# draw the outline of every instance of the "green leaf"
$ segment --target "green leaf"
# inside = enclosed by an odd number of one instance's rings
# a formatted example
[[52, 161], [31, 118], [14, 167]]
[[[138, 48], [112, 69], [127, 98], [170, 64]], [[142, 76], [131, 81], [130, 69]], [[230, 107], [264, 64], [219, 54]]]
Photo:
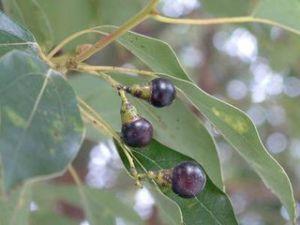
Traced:
[[161, 193], [157, 192], [156, 188], [150, 185], [146, 187], [149, 189], [150, 189], [151, 193], [155, 200], [155, 204], [158, 208], [159, 213], [160, 217], [163, 222], [163, 224], [172, 225], [177, 225], [181, 223], [182, 218], [180, 209], [176, 203], [168, 198], [166, 195], [162, 195]]
[[[219, 188], [223, 188], [219, 161], [215, 145], [209, 133], [199, 120], [194, 115], [180, 100], [175, 101], [171, 106], [161, 109], [157, 109], [146, 103], [130, 97], [130, 101], [138, 108], [140, 115], [149, 119], [155, 128], [154, 137], [162, 143], [176, 150], [193, 158], [201, 164], [202, 164], [213, 181]], [[121, 127], [120, 114], [120, 99], [116, 91], [111, 88], [110, 85], [96, 77], [88, 77], [86, 73], [71, 80], [71, 83], [81, 98], [87, 102], [117, 131], [119, 131]], [[131, 79], [131, 81], [126, 75], [122, 82], [127, 84], [130, 82], [146, 82], [145, 80]], [[117, 75], [121, 77], [125, 75]]]
[[[268, 62], [273, 71], [288, 71], [293, 69], [298, 63], [300, 56], [300, 39], [298, 35], [285, 35], [284, 34], [285, 38], [270, 39], [270, 29], [264, 32], [260, 32], [258, 41], [260, 46], [259, 50], [261, 55], [268, 58]], [[281, 57], [287, 55], [289, 57]]]
[[[48, 50], [73, 33], [92, 27], [105, 24], [110, 24], [119, 25], [124, 22], [139, 11], [143, 6], [146, 1], [144, 0], [63, 0], [52, 0], [48, 1], [40, 0], [4, 0], [3, 3], [5, 10], [8, 14], [29, 28], [33, 33], [37, 39], [40, 45], [44, 47]], [[95, 35], [92, 35], [82, 40], [95, 40]], [[77, 42], [74, 42], [72, 47], [75, 47]]]
[[1, 117], [0, 130], [0, 151], [3, 169], [4, 186], [6, 190], [19, 183], [27, 179], [37, 176], [53, 174], [62, 171], [70, 161], [74, 159], [79, 149], [82, 140], [83, 130], [83, 124], [77, 106], [76, 97], [72, 89], [59, 72], [54, 71], [36, 56], [20, 51], [13, 51], [0, 58], [0, 113]]
[[297, 0], [262, 0], [257, 3], [257, 4], [254, 11], [253, 11], [251, 15], [255, 18], [260, 18], [265, 19], [276, 22], [289, 29], [292, 29], [292, 31], [297, 33], [300, 34], [300, 25], [298, 22], [300, 11], [300, 2]]
[[[178, 196], [168, 187], [159, 187], [161, 192], [178, 204], [182, 213], [182, 223], [189, 225], [228, 225], [228, 224], [232, 225], [237, 224], [230, 201], [229, 200], [225, 193], [224, 193], [213, 184], [209, 177], [207, 177], [207, 182], [204, 190], [192, 199], [185, 199]], [[144, 151], [138, 150], [133, 150], [133, 153], [136, 158], [143, 166], [142, 168], [137, 162], [136, 165], [140, 172], [144, 173], [148, 171], [157, 171], [163, 169], [169, 169], [184, 161], [192, 161], [192, 159], [165, 146], [154, 140], [148, 148]], [[124, 163], [129, 171], [130, 167], [122, 149], [119, 147], [119, 152]]]
[[295, 210], [295, 202], [293, 194], [293, 190], [289, 179], [283, 168], [280, 165], [268, 152], [261, 141], [256, 128], [250, 118], [244, 113], [236, 108], [205, 93], [193, 83], [168, 76], [164, 76], [172, 80], [174, 83], [186, 96], [209, 120], [212, 123], [218, 128], [225, 138], [246, 160], [249, 164], [259, 175], [267, 186], [269, 188], [274, 192], [287, 209], [292, 221], [296, 217]]
[[252, 3], [251, 1], [239, 0], [211, 0], [199, 0], [201, 6], [200, 10], [207, 13], [212, 14], [215, 16], [233, 16], [231, 17], [238, 16], [243, 16], [247, 14]]
[[[183, 69], [173, 69], [181, 67], [172, 50], [167, 51], [163, 48], [163, 53], [161, 53], [162, 46], [161, 41], [134, 33], [127, 33], [118, 40], [121, 44], [135, 55], [154, 71], [160, 73], [173, 81], [175, 85], [179, 88], [189, 101], [215, 125], [221, 132], [225, 138], [246, 160], [253, 169], [257, 172], [264, 182], [274, 193], [280, 200], [287, 209], [291, 219], [294, 221], [296, 217], [295, 204], [292, 187], [289, 178], [283, 169], [273, 157], [268, 152], [263, 145], [260, 139], [257, 131], [253, 123], [246, 114], [236, 108], [205, 93], [193, 83], [189, 80], [188, 76]], [[176, 59], [178, 66], [167, 69], [165, 62], [169, 59], [173, 63]], [[165, 60], [161, 61], [160, 54], [164, 56]], [[148, 42], [152, 42], [151, 47], [147, 47]], [[152, 60], [148, 61], [149, 57]]]
[[[51, 24], [44, 10], [40, 4], [37, 0], [25, 0], [27, 1], [21, 0], [4, 0], [3, 3], [6, 9], [9, 13], [17, 16], [16, 19], [27, 26], [35, 35], [38, 39], [38, 42], [42, 43], [46, 46], [51, 47], [53, 40], [53, 29]], [[27, 8], [30, 9], [30, 13], [25, 13], [23, 10]]]
[[31, 191], [29, 186], [26, 185], [21, 188], [10, 193], [10, 195], [2, 198], [0, 198], [0, 225], [28, 225], [29, 209], [31, 195]]
[[[68, 207], [78, 211], [82, 210], [87, 217], [86, 219], [92, 225], [115, 224], [116, 217], [122, 218], [127, 222], [131, 222], [137, 225], [143, 224], [140, 218], [133, 209], [116, 197], [115, 193], [105, 190], [95, 189], [85, 186], [81, 188], [85, 196], [84, 200], [81, 198], [77, 187], [71, 185], [45, 184], [39, 183], [41, 184], [34, 184], [26, 185], [16, 191], [11, 192], [9, 197], [0, 198], [0, 225], [26, 225], [30, 224], [34, 225], [47, 224], [52, 225], [67, 224], [74, 225], [81, 221], [80, 217], [77, 213], [75, 218], [70, 215], [67, 207]], [[30, 205], [33, 204], [38, 208], [30, 213]], [[88, 204], [87, 209], [85, 204]]]
[[260, 0], [253, 2], [249, 1], [237, 0], [230, 0], [214, 1], [204, 0], [200, 2], [204, 4], [202, 9], [204, 12], [211, 13], [217, 16], [230, 17], [245, 16], [249, 16], [259, 20], [259, 22], [265, 23], [271, 25], [278, 25], [285, 29], [295, 33], [300, 34], [300, 25], [298, 22], [300, 11], [300, 2], [297, 0]]
[[3, 13], [0, 10], [0, 33], [1, 31], [0, 40], [0, 56], [1, 56], [10, 51], [14, 49], [27, 50], [33, 50], [36, 48], [37, 44], [32, 34], [27, 30], [23, 28], [14, 22]]
[[[45, 212], [50, 212], [60, 203], [64, 202], [77, 208], [83, 209], [88, 220], [91, 225], [106, 225], [115, 224], [116, 217], [119, 217], [123, 219], [128, 222], [131, 222], [138, 225], [142, 223], [141, 219], [132, 208], [128, 207], [128, 205], [122, 202], [115, 194], [107, 190], [95, 189], [85, 186], [79, 187], [68, 185], [48, 185], [35, 185], [33, 189], [33, 201], [35, 201], [37, 205], [43, 209], [43, 215]], [[41, 217], [41, 216], [38, 210], [33, 217]], [[84, 199], [82, 198], [82, 194], [84, 195]]]
[[60, 215], [57, 215], [57, 213], [46, 210], [40, 209], [36, 212], [33, 212], [30, 216], [30, 225], [53, 225], [55, 221], [55, 225], [78, 225], [78, 221], [70, 219]]
[[262, 0], [254, 1], [232, 0], [223, 0], [219, 1], [201, 0], [201, 11], [211, 14], [218, 17], [238, 17], [249, 16], [259, 20], [259, 22], [271, 25], [278, 25], [285, 29], [295, 33], [300, 34], [300, 24], [297, 22], [299, 17], [300, 9], [300, 2], [297, 0]]
[[[129, 32], [119, 38], [118, 41], [125, 47], [144, 62], [154, 71], [169, 74], [176, 74], [177, 77], [188, 80], [188, 77], [184, 70], [178, 61], [175, 53], [171, 47], [166, 43], [153, 38], [141, 35], [135, 33]], [[107, 26], [100, 29], [101, 31], [105, 31], [108, 33], [114, 30], [111, 26]]]

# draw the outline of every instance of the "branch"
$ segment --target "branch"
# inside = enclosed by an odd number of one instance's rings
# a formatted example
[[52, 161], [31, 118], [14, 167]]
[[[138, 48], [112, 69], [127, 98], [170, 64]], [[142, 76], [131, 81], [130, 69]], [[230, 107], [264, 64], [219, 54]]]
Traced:
[[164, 23], [175, 24], [197, 25], [210, 25], [227, 24], [231, 24], [252, 23], [259, 23], [279, 27], [286, 30], [297, 34], [300, 35], [300, 31], [285, 25], [279, 23], [268, 19], [259, 18], [251, 17], [253, 16], [235, 17], [214, 18], [204, 19], [182, 19], [166, 17], [158, 14], [159, 13], [155, 12], [151, 15], [154, 20]]
[[80, 54], [76, 56], [75, 56], [73, 60], [74, 64], [77, 64], [87, 59], [108, 45], [122, 35], [136, 26], [142, 22], [150, 16], [152, 11], [155, 9], [157, 4], [158, 4], [158, 0], [151, 0], [149, 4], [135, 16], [126, 22], [116, 30], [98, 41], [90, 48]]

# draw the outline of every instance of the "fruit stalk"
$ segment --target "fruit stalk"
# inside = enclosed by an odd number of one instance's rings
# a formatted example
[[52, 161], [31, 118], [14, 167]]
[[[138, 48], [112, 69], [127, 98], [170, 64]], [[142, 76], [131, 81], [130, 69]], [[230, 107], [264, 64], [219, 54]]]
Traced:
[[121, 104], [121, 120], [122, 124], [128, 124], [133, 122], [141, 118], [139, 116], [137, 111], [135, 107], [130, 103], [125, 95], [125, 93], [123, 90], [119, 90], [119, 94], [121, 98], [122, 103]]

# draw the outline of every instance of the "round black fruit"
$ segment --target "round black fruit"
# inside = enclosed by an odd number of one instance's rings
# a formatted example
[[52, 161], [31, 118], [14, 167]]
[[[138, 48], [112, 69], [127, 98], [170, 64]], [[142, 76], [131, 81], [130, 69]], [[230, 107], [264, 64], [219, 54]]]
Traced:
[[201, 167], [201, 166], [194, 162], [183, 162], [175, 167], [173, 170], [172, 177], [172, 189], [175, 193], [184, 198], [192, 198], [199, 194], [204, 188], [206, 183], [206, 177], [205, 173]]
[[172, 103], [176, 96], [176, 91], [175, 87], [172, 83], [172, 82], [166, 79], [161, 78], [157, 78], [151, 81], [152, 88], [152, 91], [150, 100], [151, 104], [155, 106], [156, 107], [162, 107], [170, 105]]
[[150, 122], [143, 118], [140, 118], [132, 122], [128, 123], [122, 125], [122, 137], [125, 143], [130, 146], [133, 147], [144, 147], [148, 145], [151, 142], [153, 134], [153, 128]]

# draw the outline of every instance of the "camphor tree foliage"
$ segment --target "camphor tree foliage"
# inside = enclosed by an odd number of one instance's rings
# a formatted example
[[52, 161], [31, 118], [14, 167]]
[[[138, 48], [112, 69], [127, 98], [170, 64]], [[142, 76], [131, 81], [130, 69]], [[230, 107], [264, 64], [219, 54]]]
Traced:
[[[4, 11], [0, 13], [0, 146], [2, 191], [0, 202], [0, 225], [31, 224], [76, 224], [64, 215], [54, 215], [52, 210], [55, 199], [65, 198], [71, 204], [78, 205], [84, 210], [85, 220], [92, 225], [114, 225], [117, 218], [122, 218], [128, 224], [143, 224], [141, 220], [129, 206], [123, 202], [111, 191], [93, 189], [85, 185], [72, 163], [78, 153], [84, 139], [94, 139], [99, 136], [113, 139], [128, 175], [138, 186], [149, 185], [154, 191], [168, 199], [164, 204], [169, 205], [171, 201], [176, 204], [179, 217], [169, 215], [171, 224], [202, 225], [238, 225], [230, 200], [226, 194], [214, 140], [203, 123], [204, 118], [211, 123], [246, 161], [287, 210], [291, 224], [296, 224], [295, 199], [290, 181], [284, 170], [265, 148], [254, 125], [247, 115], [240, 110], [206, 93], [198, 87], [182, 67], [170, 45], [158, 39], [142, 35], [130, 30], [147, 20], [179, 25], [186, 24], [205, 26], [236, 23], [258, 23], [280, 27], [293, 33], [300, 34], [300, 26], [298, 19], [300, 4], [297, 0], [257, 0], [254, 8], [249, 1], [237, 1], [243, 10], [235, 12], [230, 0], [218, 1], [201, 1], [202, 5], [219, 2], [208, 8], [212, 11], [221, 11], [219, 18], [171, 18], [163, 16], [157, 9], [158, 0], [92, 0], [2, 0]], [[140, 69], [95, 64], [89, 59], [112, 43], [132, 54], [139, 61]], [[75, 185], [62, 185], [44, 181], [62, 175], [67, 169]], [[31, 213], [28, 206], [34, 202], [39, 204], [38, 216]], [[192, 107], [203, 115], [203, 122], [193, 114]]]

